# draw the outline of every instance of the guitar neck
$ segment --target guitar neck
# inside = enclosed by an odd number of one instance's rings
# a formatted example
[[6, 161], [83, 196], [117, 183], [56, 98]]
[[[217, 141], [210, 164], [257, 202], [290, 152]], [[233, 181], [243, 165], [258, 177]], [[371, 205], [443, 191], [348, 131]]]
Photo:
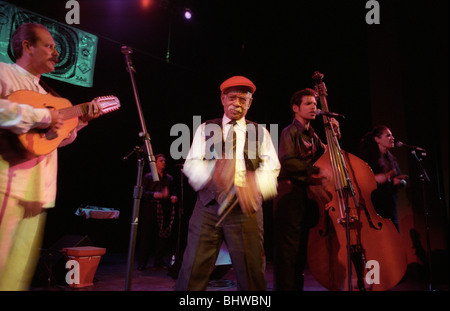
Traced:
[[84, 115], [88, 113], [88, 103], [85, 103], [77, 105], [74, 106], [61, 109], [57, 110], [62, 114], [63, 120], [65, 120], [70, 119], [76, 117], [78, 117]]

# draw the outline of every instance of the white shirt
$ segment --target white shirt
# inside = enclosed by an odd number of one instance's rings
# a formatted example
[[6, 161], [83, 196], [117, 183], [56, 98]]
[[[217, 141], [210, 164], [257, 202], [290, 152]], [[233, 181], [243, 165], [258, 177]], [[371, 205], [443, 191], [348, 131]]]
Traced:
[[[206, 137], [205, 133], [206, 123], [198, 127], [193, 139], [191, 147], [184, 164], [183, 171], [188, 178], [191, 185], [195, 191], [200, 190], [210, 181], [216, 160], [205, 160], [205, 155]], [[263, 138], [259, 149], [259, 156], [261, 162], [255, 173], [256, 181], [262, 196], [264, 200], [270, 199], [276, 195], [277, 191], [277, 179], [280, 169], [280, 163], [269, 133], [264, 127], [262, 133], [258, 134]], [[236, 169], [235, 184], [239, 186], [245, 186], [245, 180], [246, 168], [244, 156], [244, 152], [247, 126], [245, 118], [238, 120], [235, 126], [236, 136]], [[228, 123], [230, 120], [225, 114], [222, 119], [222, 134], [218, 128], [213, 135], [222, 135], [223, 139], [228, 136], [228, 131], [232, 129], [232, 125]], [[251, 148], [256, 146], [248, 145], [249, 153], [251, 155]], [[222, 156], [216, 155], [216, 159]]]
[[8, 131], [18, 134], [24, 133], [37, 126], [50, 124], [51, 119], [50, 112], [46, 109], [36, 109], [30, 106], [12, 102], [6, 99], [12, 93], [19, 90], [32, 90], [46, 95], [46, 91], [39, 85], [39, 78], [31, 74], [21, 67], [15, 64], [0, 63], [0, 197], [7, 195], [24, 201], [24, 203], [39, 204], [43, 207], [50, 207], [54, 206], [56, 196], [57, 174], [57, 149], [46, 155], [27, 159], [23, 158], [10, 144], [7, 138]]

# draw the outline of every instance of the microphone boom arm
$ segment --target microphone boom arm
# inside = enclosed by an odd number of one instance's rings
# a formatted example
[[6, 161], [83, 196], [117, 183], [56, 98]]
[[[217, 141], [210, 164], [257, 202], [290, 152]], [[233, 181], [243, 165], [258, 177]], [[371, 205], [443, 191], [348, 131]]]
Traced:
[[345, 119], [345, 116], [341, 114], [333, 112], [324, 111], [319, 109], [317, 109], [315, 113], [318, 116], [325, 116], [329, 117], [340, 118]]
[[[132, 272], [134, 260], [139, 214], [140, 204], [143, 190], [142, 181], [144, 162], [142, 157], [138, 157], [138, 169], [136, 183], [133, 194], [133, 206], [132, 217], [129, 241], [129, 245], [127, 263], [127, 272], [125, 290], [129, 291], [131, 288]], [[156, 168], [155, 159], [150, 142], [150, 136], [147, 130], [141, 105], [136, 85], [134, 74], [135, 70], [132, 66], [132, 63], [130, 55], [132, 53], [132, 49], [126, 46], [122, 46], [121, 51], [125, 56], [125, 61], [127, 65], [127, 71], [129, 72], [140, 121], [142, 129], [142, 132], [138, 135], [144, 140], [144, 144], [146, 149], [153, 180], [155, 182], [160, 180]]]
[[138, 93], [134, 75], [135, 70], [132, 65], [132, 62], [130, 54], [132, 53], [132, 49], [126, 46], [122, 46], [121, 52], [125, 55], [125, 61], [127, 65], [127, 71], [129, 72], [131, 81], [132, 83], [133, 91], [138, 111], [140, 121], [142, 129], [142, 131], [139, 135], [143, 138], [149, 160], [150, 169], [152, 173], [153, 181], [159, 181], [159, 177], [156, 168], [155, 160], [154, 156], [150, 142], [150, 136], [147, 130]]
[[403, 147], [409, 149], [413, 152], [419, 152], [423, 155], [421, 156], [426, 156], [427, 154], [426, 150], [423, 148], [411, 145], [406, 144], [400, 141], [397, 141], [395, 145], [397, 147]]

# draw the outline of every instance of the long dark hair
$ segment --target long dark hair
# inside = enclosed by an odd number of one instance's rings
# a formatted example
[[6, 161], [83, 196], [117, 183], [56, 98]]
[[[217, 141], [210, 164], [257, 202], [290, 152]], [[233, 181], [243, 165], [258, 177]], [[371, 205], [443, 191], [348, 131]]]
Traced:
[[360, 143], [359, 152], [359, 156], [370, 165], [378, 161], [381, 156], [380, 151], [378, 145], [375, 140], [375, 137], [381, 137], [382, 133], [390, 128], [385, 125], [377, 125], [369, 132], [365, 134]]

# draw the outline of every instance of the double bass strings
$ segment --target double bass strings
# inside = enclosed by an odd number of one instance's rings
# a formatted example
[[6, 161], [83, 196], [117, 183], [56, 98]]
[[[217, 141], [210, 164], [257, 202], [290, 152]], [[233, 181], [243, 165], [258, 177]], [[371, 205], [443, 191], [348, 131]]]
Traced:
[[345, 214], [345, 202], [342, 200], [345, 196], [346, 180], [342, 173], [342, 164], [341, 159], [339, 156], [339, 152], [338, 147], [334, 141], [334, 134], [328, 119], [326, 128], [326, 132], [327, 142], [329, 153], [334, 182], [335, 184], [335, 190], [339, 195], [339, 201], [338, 199], [339, 206], [339, 210], [341, 218], [343, 218]]

